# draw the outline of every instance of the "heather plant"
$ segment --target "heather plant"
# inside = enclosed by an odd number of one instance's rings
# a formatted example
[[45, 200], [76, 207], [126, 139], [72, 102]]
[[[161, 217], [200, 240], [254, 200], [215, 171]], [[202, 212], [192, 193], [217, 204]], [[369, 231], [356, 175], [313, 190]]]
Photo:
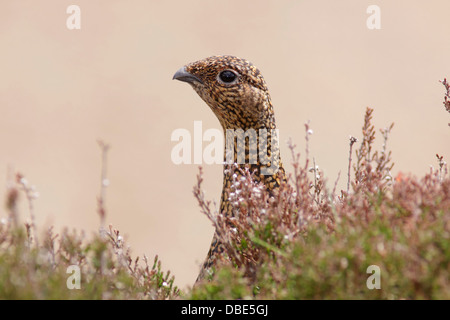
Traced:
[[[295, 146], [290, 144], [294, 170], [288, 181], [279, 188], [275, 195], [270, 196], [262, 185], [255, 183], [251, 172], [243, 170], [243, 177], [233, 183], [230, 196], [234, 207], [234, 216], [228, 217], [211, 210], [211, 203], [205, 199], [201, 188], [202, 174], [201, 169], [194, 192], [202, 211], [212, 222], [225, 245], [225, 254], [211, 277], [193, 288], [190, 298], [199, 299], [382, 299], [450, 299], [450, 180], [446, 164], [441, 156], [437, 155], [439, 169], [432, 169], [422, 179], [411, 175], [400, 174], [394, 179], [391, 174], [392, 164], [391, 153], [386, 146], [393, 124], [380, 131], [383, 139], [381, 150], [374, 150], [376, 131], [371, 123], [373, 110], [368, 108], [365, 113], [361, 142], [356, 152], [356, 162], [351, 166], [352, 151], [349, 156], [348, 189], [336, 195], [336, 182], [332, 191], [328, 191], [323, 173], [315, 164], [311, 167], [308, 157], [309, 123], [305, 124], [306, 145], [304, 165], [300, 164], [300, 154], [295, 152]], [[369, 284], [374, 267], [379, 270], [380, 282], [378, 289]], [[350, 137], [350, 151], [356, 142], [355, 137]], [[349, 172], [353, 167], [353, 179]]]
[[[450, 85], [445, 77], [441, 82], [444, 86], [446, 90], [445, 96], [444, 97], [444, 101], [443, 103], [446, 110], [446, 111], [450, 113]], [[450, 126], [450, 122], [448, 125]]]
[[[151, 261], [144, 255], [142, 260], [138, 257], [133, 258], [130, 250], [120, 232], [111, 226], [106, 229], [104, 223], [106, 212], [105, 205], [105, 189], [107, 185], [106, 170], [106, 154], [108, 146], [100, 142], [103, 162], [101, 192], [98, 201], [98, 211], [100, 218], [100, 231], [88, 239], [83, 231], [65, 229], [59, 234], [54, 233], [52, 226], [39, 238], [34, 218], [33, 203], [38, 195], [34, 187], [30, 185], [23, 175], [17, 174], [15, 181], [9, 182], [6, 205], [9, 216], [0, 220], [0, 299], [171, 299], [179, 296], [179, 291], [169, 271], [163, 272], [158, 255]], [[19, 224], [18, 203], [20, 194], [25, 194], [31, 219], [23, 226]]]
[[[211, 201], [206, 199], [202, 187], [203, 177], [201, 168], [193, 191], [202, 212], [211, 221], [226, 249], [210, 276], [183, 293], [175, 285], [174, 276], [163, 270], [157, 256], [153, 259], [134, 257], [120, 232], [111, 226], [105, 227], [105, 196], [108, 183], [106, 168], [108, 145], [100, 142], [102, 154], [101, 190], [98, 198], [99, 232], [88, 238], [83, 231], [65, 229], [58, 234], [51, 228], [39, 235], [35, 220], [34, 204], [39, 194], [23, 175], [19, 174], [7, 185], [6, 208], [8, 215], [0, 220], [0, 299], [172, 299], [176, 298], [197, 299], [450, 299], [450, 178], [447, 165], [442, 155], [436, 154], [437, 166], [421, 177], [401, 172], [394, 177], [391, 172], [394, 165], [388, 143], [393, 124], [379, 131], [382, 141], [380, 149], [375, 149], [376, 130], [372, 124], [373, 110], [367, 107], [364, 118], [361, 139], [350, 136], [346, 190], [337, 191], [338, 179], [330, 190], [326, 177], [309, 153], [309, 145], [312, 132], [309, 122], [305, 124], [305, 149], [302, 157], [293, 143], [289, 142], [293, 171], [277, 190], [270, 195], [262, 184], [257, 183], [248, 169], [241, 169], [242, 176], [234, 178], [229, 195], [234, 215], [227, 216], [215, 211]], [[21, 195], [26, 197], [30, 217], [24, 225], [20, 223], [18, 204]], [[447, 91], [443, 105], [449, 111], [450, 87], [445, 79], [442, 83]], [[78, 284], [75, 276], [77, 269], [80, 275]]]
[[[105, 239], [97, 235], [87, 240], [85, 234], [65, 229], [59, 234], [55, 234], [50, 227], [43, 237], [41, 246], [36, 246], [33, 241], [30, 247], [30, 240], [25, 230], [20, 228], [16, 229], [3, 222], [0, 227], [0, 299], [155, 299], [165, 299], [174, 297], [178, 295], [178, 289], [174, 285], [169, 273], [164, 273], [161, 269], [161, 263], [157, 257], [150, 263], [144, 255], [144, 265], [138, 264], [138, 258], [132, 260], [129, 251], [124, 249], [121, 237], [115, 229], [107, 232], [109, 239]], [[74, 266], [78, 268], [80, 277], [80, 286], [76, 286], [72, 276]]]
[[[166, 299], [178, 296], [179, 290], [174, 284], [174, 278], [161, 270], [161, 263], [157, 256], [150, 262], [145, 255], [143, 264], [139, 264], [139, 258], [132, 259], [129, 249], [125, 247], [123, 239], [117, 230], [110, 228], [106, 239], [98, 235], [94, 235], [91, 239], [87, 239], [84, 233], [65, 229], [59, 234], [54, 234], [53, 229], [49, 228], [42, 238], [42, 245], [36, 246], [34, 241], [31, 241], [25, 229], [21, 228], [15, 228], [3, 221], [0, 226], [0, 299]], [[72, 285], [71, 275], [73, 266], [79, 267], [80, 284], [78, 288]]]

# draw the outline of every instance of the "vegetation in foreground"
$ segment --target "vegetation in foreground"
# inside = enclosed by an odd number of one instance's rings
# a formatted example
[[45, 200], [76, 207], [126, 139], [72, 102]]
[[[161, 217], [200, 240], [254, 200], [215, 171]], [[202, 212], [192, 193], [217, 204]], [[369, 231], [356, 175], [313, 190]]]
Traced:
[[[235, 217], [226, 217], [211, 210], [210, 202], [205, 199], [201, 186], [202, 180], [201, 168], [194, 191], [202, 212], [211, 220], [226, 245], [226, 251], [217, 268], [210, 278], [183, 293], [178, 289], [170, 272], [163, 272], [159, 259], [133, 258], [118, 230], [103, 227], [105, 212], [103, 205], [104, 183], [99, 197], [100, 233], [89, 240], [82, 232], [64, 230], [56, 235], [51, 228], [38, 238], [33, 212], [34, 191], [23, 176], [18, 175], [15, 183], [10, 186], [6, 199], [7, 216], [0, 219], [0, 299], [304, 299], [450, 299], [450, 178], [444, 158], [436, 154], [438, 166], [422, 177], [399, 173], [395, 178], [391, 176], [392, 163], [387, 144], [392, 125], [380, 131], [383, 139], [381, 150], [374, 150], [375, 130], [371, 123], [373, 109], [368, 108], [365, 115], [361, 142], [353, 155], [353, 150], [358, 144], [356, 138], [350, 137], [349, 165], [347, 172], [347, 190], [336, 193], [336, 182], [333, 189], [328, 191], [323, 173], [308, 157], [309, 125], [305, 124], [306, 144], [304, 165], [300, 165], [300, 156], [291, 145], [294, 172], [274, 196], [270, 197], [262, 187], [254, 183], [251, 172], [246, 171], [243, 179], [233, 183]], [[25, 194], [29, 205], [30, 221], [23, 226], [18, 223], [18, 194]], [[443, 106], [450, 112], [450, 86], [444, 79], [443, 83], [447, 91]], [[107, 146], [101, 144], [105, 163]], [[101, 182], [106, 178], [104, 170]]]
[[[204, 213], [210, 218], [227, 246], [221, 265], [210, 279], [194, 287], [189, 297], [196, 299], [244, 299], [248, 298], [271, 299], [450, 299], [450, 180], [445, 162], [441, 156], [437, 155], [438, 167], [421, 178], [400, 174], [395, 179], [391, 175], [391, 153], [387, 151], [386, 145], [392, 125], [381, 131], [384, 141], [381, 151], [372, 150], [376, 132], [371, 124], [372, 109], [367, 109], [363, 129], [363, 137], [353, 166], [354, 176], [348, 180], [348, 191], [341, 191], [339, 195], [326, 189], [322, 173], [315, 165], [311, 168], [307, 158], [303, 166], [299, 165], [299, 156], [291, 145], [294, 162], [294, 174], [290, 176], [289, 183], [280, 187], [279, 193], [272, 198], [252, 180], [250, 172], [246, 172], [246, 178], [234, 183], [235, 216], [230, 218], [211, 212], [210, 203], [205, 200], [201, 188], [201, 172], [194, 192]], [[350, 137], [350, 150], [356, 142], [356, 138]], [[306, 136], [311, 131], [306, 124]], [[352, 160], [350, 151], [349, 166]]]

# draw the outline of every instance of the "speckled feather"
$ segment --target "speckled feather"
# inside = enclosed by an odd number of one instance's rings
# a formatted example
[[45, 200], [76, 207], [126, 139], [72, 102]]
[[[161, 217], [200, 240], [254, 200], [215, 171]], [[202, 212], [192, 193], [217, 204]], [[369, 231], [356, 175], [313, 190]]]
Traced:
[[[187, 65], [174, 75], [174, 79], [188, 82], [198, 94], [207, 104], [217, 117], [226, 135], [226, 129], [241, 129], [245, 131], [254, 129], [259, 139], [259, 129], [266, 129], [268, 134], [267, 139], [267, 154], [270, 160], [273, 142], [276, 137], [271, 137], [271, 129], [276, 129], [273, 107], [265, 80], [259, 70], [250, 61], [232, 56], [213, 56]], [[265, 175], [260, 172], [263, 166], [259, 159], [249, 159], [249, 138], [245, 138], [245, 150], [245, 164], [240, 164], [231, 168], [225, 164], [224, 169], [223, 187], [221, 199], [220, 210], [224, 215], [234, 216], [233, 207], [229, 200], [230, 187], [232, 183], [234, 174], [241, 175], [239, 168], [250, 167], [250, 171], [255, 173], [255, 180], [264, 184], [269, 192], [273, 192], [286, 177], [280, 158], [277, 169], [272, 175]], [[205, 277], [207, 270], [214, 266], [217, 255], [221, 254], [224, 249], [216, 233], [215, 234], [208, 254], [197, 281]], [[231, 83], [224, 83], [219, 76], [224, 70], [230, 70], [238, 77]], [[234, 162], [237, 162], [238, 139], [234, 139]], [[178, 76], [181, 70], [183, 77]], [[270, 167], [270, 162], [265, 166]], [[186, 76], [190, 79], [185, 80]], [[279, 152], [277, 148], [275, 152]]]

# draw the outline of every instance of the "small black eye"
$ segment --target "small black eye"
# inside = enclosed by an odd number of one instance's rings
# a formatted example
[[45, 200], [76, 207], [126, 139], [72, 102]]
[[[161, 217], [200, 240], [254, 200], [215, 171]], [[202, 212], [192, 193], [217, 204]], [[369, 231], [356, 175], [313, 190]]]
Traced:
[[237, 77], [237, 75], [233, 72], [229, 70], [224, 70], [226, 71], [222, 71], [219, 75], [220, 79], [225, 83], [230, 83], [234, 81]]

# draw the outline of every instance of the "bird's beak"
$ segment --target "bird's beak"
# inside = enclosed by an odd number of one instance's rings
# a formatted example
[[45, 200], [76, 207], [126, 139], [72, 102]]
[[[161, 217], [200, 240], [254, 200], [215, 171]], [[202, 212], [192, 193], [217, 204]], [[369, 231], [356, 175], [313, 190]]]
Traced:
[[195, 81], [199, 82], [200, 83], [204, 83], [199, 78], [192, 74], [188, 72], [187, 72], [185, 67], [181, 67], [175, 74], [174, 73], [173, 80], [177, 80], [185, 82], [192, 83]]

